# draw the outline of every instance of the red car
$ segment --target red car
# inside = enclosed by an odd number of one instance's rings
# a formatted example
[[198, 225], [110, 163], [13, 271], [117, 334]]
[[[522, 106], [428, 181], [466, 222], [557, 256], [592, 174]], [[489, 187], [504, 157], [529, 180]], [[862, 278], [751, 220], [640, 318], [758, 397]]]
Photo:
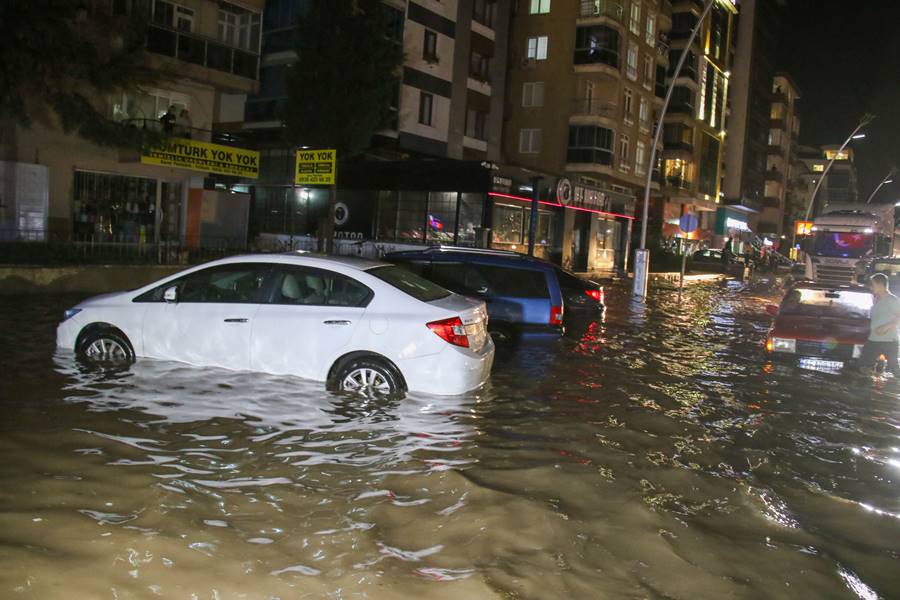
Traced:
[[839, 370], [859, 357], [869, 334], [870, 311], [874, 301], [872, 293], [863, 286], [837, 286], [819, 283], [802, 283], [791, 286], [780, 306], [769, 305], [766, 311], [776, 316], [773, 326], [766, 340], [766, 351], [772, 360], [793, 362], [802, 367], [826, 370]]

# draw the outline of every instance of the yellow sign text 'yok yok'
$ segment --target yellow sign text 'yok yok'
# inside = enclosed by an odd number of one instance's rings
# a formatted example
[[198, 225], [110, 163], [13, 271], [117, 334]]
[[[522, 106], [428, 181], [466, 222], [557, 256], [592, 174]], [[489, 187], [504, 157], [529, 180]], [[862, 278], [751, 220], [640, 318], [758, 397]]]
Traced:
[[256, 179], [259, 175], [259, 152], [250, 150], [197, 141], [184, 138], [171, 138], [161, 147], [152, 149], [141, 157], [141, 163], [188, 169], [210, 173]]

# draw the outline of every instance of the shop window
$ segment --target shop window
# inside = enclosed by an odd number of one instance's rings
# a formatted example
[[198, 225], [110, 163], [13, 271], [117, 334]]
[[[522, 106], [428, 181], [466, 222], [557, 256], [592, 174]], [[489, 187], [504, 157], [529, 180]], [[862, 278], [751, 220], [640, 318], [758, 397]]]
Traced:
[[458, 224], [457, 245], [464, 246], [473, 246], [478, 245], [476, 235], [477, 231], [481, 229], [483, 220], [484, 195], [479, 193], [464, 193], [459, 195], [459, 213]]
[[430, 192], [428, 196], [426, 232], [426, 241], [443, 244], [453, 244], [456, 226], [457, 192]]
[[525, 216], [524, 211], [522, 207], [499, 204], [495, 204], [493, 212], [493, 241], [495, 244], [510, 245], [521, 245], [523, 240]]
[[397, 209], [397, 241], [420, 242], [424, 241], [424, 228], [426, 220], [426, 210], [427, 192], [418, 192], [404, 191], [399, 194]]
[[[73, 179], [73, 234], [76, 239], [91, 239], [99, 241], [113, 241], [131, 243], [146, 243], [155, 242], [157, 181], [153, 179], [75, 171]], [[173, 202], [173, 206], [163, 206], [165, 216], [171, 210], [175, 219], [180, 213], [180, 187], [175, 184], [167, 184], [163, 201]]]

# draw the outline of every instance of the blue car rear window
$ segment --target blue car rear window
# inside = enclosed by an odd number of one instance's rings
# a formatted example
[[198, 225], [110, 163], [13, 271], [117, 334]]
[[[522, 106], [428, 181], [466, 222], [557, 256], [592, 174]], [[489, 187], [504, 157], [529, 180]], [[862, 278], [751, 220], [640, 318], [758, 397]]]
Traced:
[[450, 262], [435, 261], [432, 265], [431, 279], [443, 286], [463, 294], [524, 298], [540, 298], [545, 299], [550, 297], [545, 271], [474, 263]]

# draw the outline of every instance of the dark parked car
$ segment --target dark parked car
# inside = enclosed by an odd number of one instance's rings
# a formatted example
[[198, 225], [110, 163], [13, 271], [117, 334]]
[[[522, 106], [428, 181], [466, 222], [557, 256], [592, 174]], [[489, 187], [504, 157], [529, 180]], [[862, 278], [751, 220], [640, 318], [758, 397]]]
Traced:
[[581, 315], [595, 315], [604, 309], [604, 291], [599, 284], [581, 278], [551, 263], [514, 252], [446, 247], [434, 247], [421, 250], [397, 252], [385, 256], [386, 260], [402, 266], [453, 291], [484, 300], [487, 305], [489, 317], [489, 330], [500, 339], [525, 332], [548, 332], [557, 334], [562, 331], [564, 314], [569, 318]]
[[692, 262], [694, 270], [699, 270], [717, 272], [722, 272], [724, 265], [722, 254], [722, 250], [712, 249], [697, 250], [692, 257]]
[[869, 333], [869, 321], [873, 297], [869, 289], [859, 286], [836, 286], [818, 283], [801, 283], [791, 287], [779, 306], [769, 305], [766, 310], [776, 317], [766, 342], [766, 351], [773, 360], [793, 362], [802, 367], [829, 370], [838, 370], [859, 358]]

